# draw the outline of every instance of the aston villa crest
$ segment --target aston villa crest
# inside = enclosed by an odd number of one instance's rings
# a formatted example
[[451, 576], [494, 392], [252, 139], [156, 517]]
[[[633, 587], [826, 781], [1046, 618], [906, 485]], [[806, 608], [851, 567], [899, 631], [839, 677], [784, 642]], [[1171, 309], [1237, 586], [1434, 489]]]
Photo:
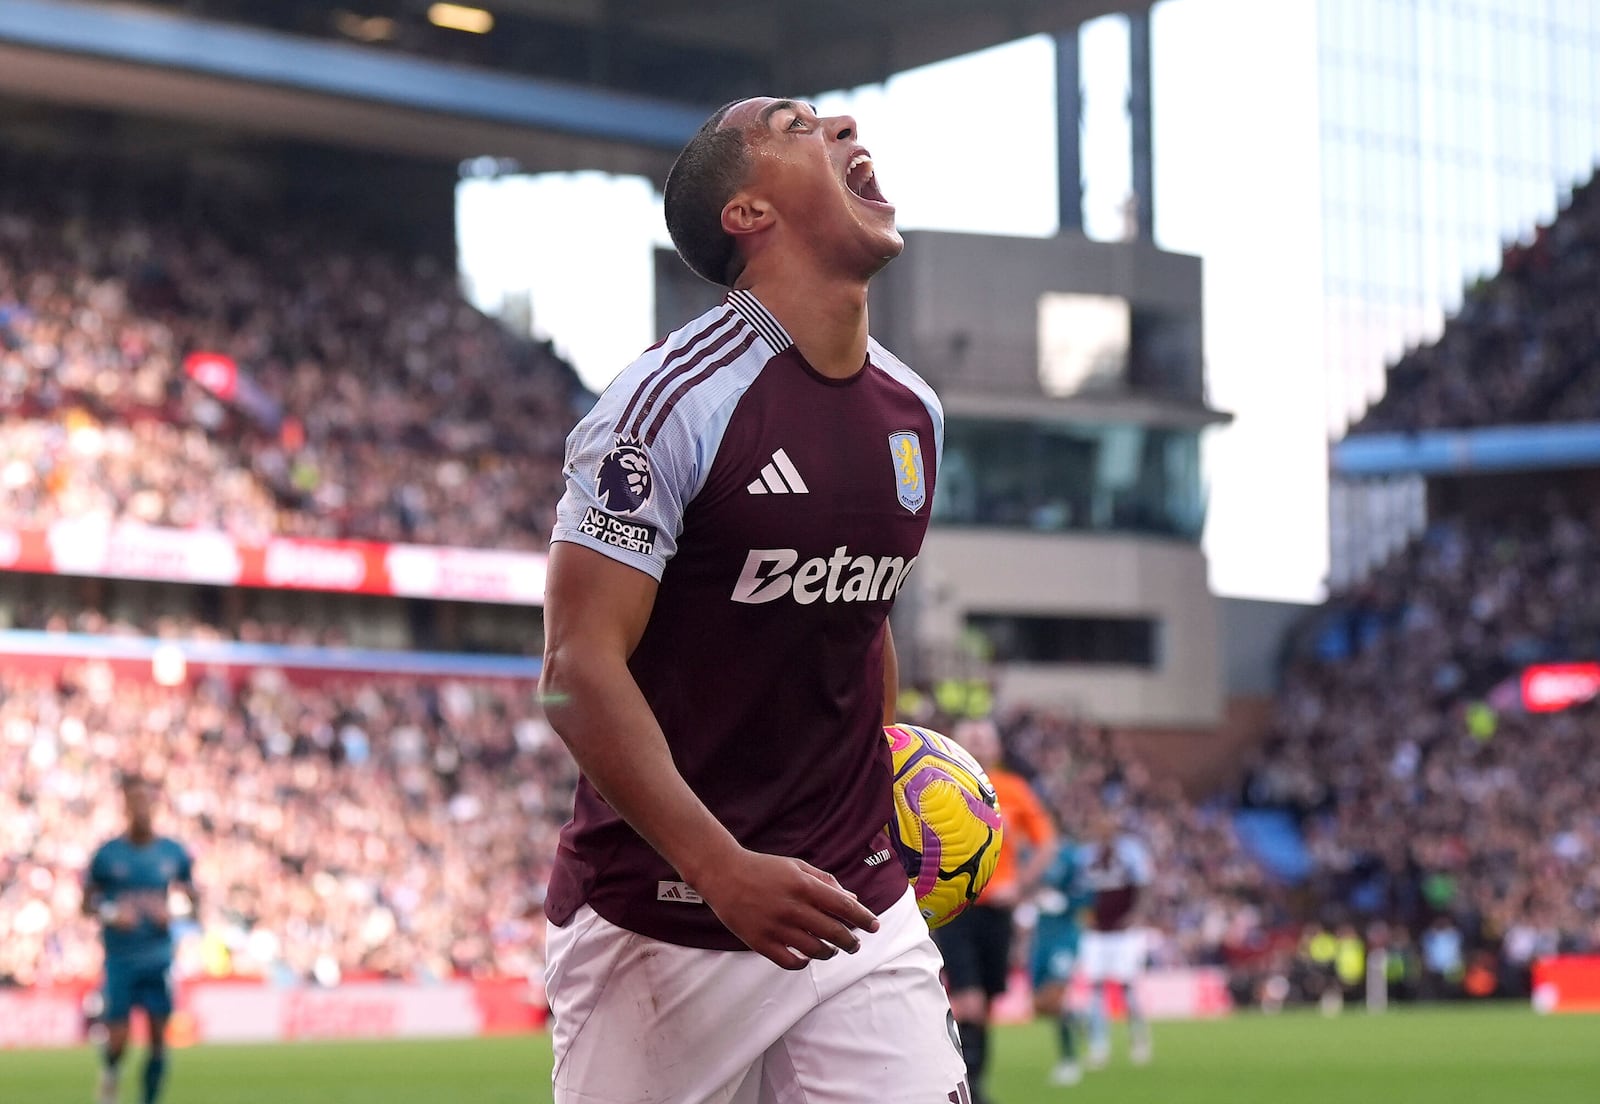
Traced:
[[915, 432], [904, 431], [890, 434], [889, 441], [897, 498], [901, 505], [911, 512], [916, 513], [926, 501], [926, 487], [924, 467], [919, 438]]

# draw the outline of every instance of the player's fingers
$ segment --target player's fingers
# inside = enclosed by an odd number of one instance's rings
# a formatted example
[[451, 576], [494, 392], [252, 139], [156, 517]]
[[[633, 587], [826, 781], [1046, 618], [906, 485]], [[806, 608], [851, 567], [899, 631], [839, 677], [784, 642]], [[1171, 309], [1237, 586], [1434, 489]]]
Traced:
[[835, 957], [838, 953], [838, 947], [820, 938], [808, 931], [801, 930], [796, 932], [787, 938], [788, 949], [803, 955], [806, 959], [823, 961]]
[[878, 917], [852, 893], [842, 888], [833, 875], [800, 861], [799, 865], [818, 883], [809, 895], [811, 902], [831, 916], [851, 927], [873, 932], [879, 929]]
[[806, 873], [817, 880], [837, 889], [843, 889], [835, 876], [800, 859], [794, 859], [795, 864]]
[[788, 901], [779, 914], [779, 926], [773, 929], [775, 936], [791, 950], [801, 953], [809, 959], [828, 959], [834, 957], [841, 948], [853, 954], [859, 947], [859, 941], [846, 925], [840, 922], [816, 905], [802, 898], [795, 898]]
[[809, 931], [814, 935], [846, 953], [855, 954], [860, 948], [860, 940], [846, 925], [830, 917], [820, 916], [808, 926]]
[[805, 968], [809, 962], [807, 958], [791, 948], [781, 939], [760, 945], [751, 945], [753, 949], [786, 971], [797, 971]]
[[820, 892], [810, 899], [816, 908], [850, 928], [873, 932], [879, 929], [878, 917], [853, 894], [846, 891], [822, 887]]

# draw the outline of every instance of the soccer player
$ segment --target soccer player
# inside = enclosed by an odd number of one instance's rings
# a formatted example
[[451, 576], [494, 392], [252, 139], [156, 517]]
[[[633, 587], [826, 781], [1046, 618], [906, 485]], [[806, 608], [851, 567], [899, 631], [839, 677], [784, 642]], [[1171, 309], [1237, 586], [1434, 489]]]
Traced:
[[941, 405], [923, 381], [868, 336], [867, 283], [903, 246], [853, 118], [821, 116], [805, 102], [757, 97], [719, 109], [680, 153], [664, 188], [666, 222], [681, 256], [698, 275], [730, 289], [723, 303], [664, 339], [620, 375], [568, 438], [565, 490], [553, 532], [545, 606], [544, 698], [548, 717], [582, 769], [573, 818], [564, 828], [546, 900], [556, 1102], [968, 1101], [934, 946], [884, 831], [892, 810], [890, 755], [882, 729], [896, 694], [888, 611], [921, 551], [944, 432]]
[[1077, 1017], [1073, 1007], [1070, 986], [1076, 967], [1081, 935], [1079, 914], [1093, 899], [1080, 878], [1078, 846], [1066, 838], [1056, 845], [1053, 861], [1041, 878], [1041, 885], [1033, 900], [1038, 913], [1030, 953], [1030, 973], [1036, 1016], [1052, 1019], [1057, 1027], [1058, 1059], [1050, 1078], [1053, 1085], [1070, 1086], [1079, 1083], [1083, 1074], [1077, 1052]]
[[174, 1007], [169, 976], [173, 953], [168, 901], [174, 887], [187, 897], [192, 914], [198, 913], [198, 894], [193, 882], [191, 857], [178, 842], [155, 834], [153, 826], [154, 787], [147, 779], [131, 774], [121, 782], [127, 818], [126, 832], [102, 844], [93, 855], [84, 881], [83, 912], [100, 919], [104, 951], [104, 1022], [107, 1030], [98, 1095], [99, 1104], [117, 1104], [121, 1065], [128, 1041], [132, 1009], [143, 1008], [149, 1031], [149, 1050], [142, 1073], [142, 1104], [153, 1104], [158, 1099], [166, 1067], [165, 1030]]
[[1138, 924], [1140, 899], [1151, 881], [1151, 861], [1147, 850], [1137, 838], [1121, 831], [1114, 816], [1107, 812], [1098, 816], [1092, 841], [1084, 846], [1080, 859], [1084, 883], [1093, 894], [1090, 926], [1082, 938], [1081, 967], [1091, 987], [1088, 1064], [1091, 1069], [1104, 1068], [1110, 1056], [1110, 1040], [1107, 992], [1109, 984], [1121, 986], [1129, 1025], [1131, 1061], [1142, 1065], [1152, 1058], [1152, 1039], [1137, 996], [1136, 982], [1144, 967], [1146, 955], [1144, 933]]
[[1005, 837], [995, 870], [977, 901], [934, 933], [945, 960], [951, 1003], [973, 1100], [983, 1101], [983, 1081], [988, 1058], [991, 1003], [1007, 989], [1015, 908], [1035, 888], [1054, 857], [1057, 836], [1054, 826], [1025, 777], [1003, 767], [1003, 750], [997, 727], [991, 719], [974, 719], [957, 724], [952, 737], [982, 765], [995, 789], [1005, 826]]

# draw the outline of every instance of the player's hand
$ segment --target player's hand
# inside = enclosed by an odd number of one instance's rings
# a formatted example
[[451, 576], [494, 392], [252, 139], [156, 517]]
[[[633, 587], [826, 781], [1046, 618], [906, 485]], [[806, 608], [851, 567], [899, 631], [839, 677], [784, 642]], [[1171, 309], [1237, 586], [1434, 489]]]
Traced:
[[1022, 896], [1019, 886], [1014, 882], [998, 886], [991, 885], [986, 892], [982, 903], [997, 908], [1014, 908], [1020, 903]]
[[137, 918], [134, 910], [128, 902], [108, 902], [100, 907], [100, 916], [105, 926], [118, 930], [130, 930], [137, 926]]
[[801, 970], [811, 961], [831, 959], [840, 949], [853, 954], [861, 945], [856, 930], [877, 931], [878, 918], [853, 894], [843, 889], [833, 876], [798, 859], [765, 854], [741, 849], [734, 859], [705, 876], [696, 888], [724, 925], [752, 949], [786, 970]]
[[1066, 895], [1058, 890], [1050, 887], [1045, 887], [1036, 891], [1033, 896], [1034, 903], [1040, 912], [1055, 915], [1065, 914], [1068, 910], [1068, 899]]

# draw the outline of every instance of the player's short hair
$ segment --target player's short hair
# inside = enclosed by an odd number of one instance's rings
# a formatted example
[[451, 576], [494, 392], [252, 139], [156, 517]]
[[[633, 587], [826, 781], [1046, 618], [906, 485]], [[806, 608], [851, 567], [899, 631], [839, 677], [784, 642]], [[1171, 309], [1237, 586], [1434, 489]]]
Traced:
[[124, 793], [136, 788], [153, 788], [153, 781], [137, 770], [121, 773], [119, 780], [119, 788]]
[[722, 208], [747, 179], [748, 159], [745, 136], [739, 128], [722, 129], [722, 123], [731, 108], [741, 101], [732, 101], [714, 112], [680, 152], [668, 174], [663, 191], [664, 213], [669, 235], [681, 258], [694, 273], [712, 283], [732, 288], [744, 266], [734, 238], [721, 227]]

